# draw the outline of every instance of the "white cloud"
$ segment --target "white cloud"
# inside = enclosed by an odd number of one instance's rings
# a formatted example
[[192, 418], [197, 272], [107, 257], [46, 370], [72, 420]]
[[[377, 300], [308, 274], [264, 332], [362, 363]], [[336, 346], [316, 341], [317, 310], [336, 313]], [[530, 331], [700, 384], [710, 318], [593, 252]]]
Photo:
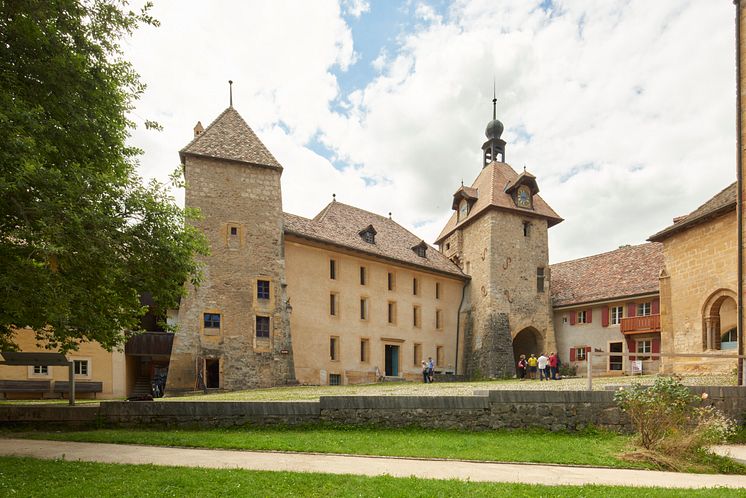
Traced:
[[[136, 113], [159, 121], [167, 128], [161, 134], [138, 132], [132, 140], [148, 152], [142, 162], [145, 175], [163, 177], [178, 163], [176, 151], [188, 142], [197, 118], [207, 125], [227, 104], [227, 79], [234, 79], [234, 105], [284, 165], [283, 198], [286, 211], [312, 216], [336, 193], [338, 199], [394, 218], [432, 242], [450, 213], [451, 195], [463, 180], [467, 185], [479, 174], [484, 126], [491, 117], [492, 77], [497, 79], [499, 117], [506, 125], [507, 160], [517, 170], [525, 166], [538, 177], [541, 194], [566, 221], [550, 230], [550, 257], [555, 262], [612, 249], [624, 243], [637, 243], [669, 224], [673, 216], [689, 212], [735, 179], [735, 104], [733, 6], [729, 2], [632, 0], [625, 2], [556, 1], [549, 13], [526, 1], [458, 1], [443, 15], [423, 3], [416, 4], [414, 16], [431, 21], [400, 37], [401, 46], [382, 50], [372, 66], [378, 71], [374, 79], [348, 95], [341, 95], [335, 72], [356, 70], [353, 33], [341, 14], [354, 15], [356, 2], [244, 2], [228, 4], [185, 2], [156, 5], [162, 28], [139, 31], [127, 50], [150, 87]], [[314, 136], [350, 166], [341, 171], [304, 146]]]
[[364, 0], [344, 0], [343, 2], [345, 9], [346, 14], [356, 18], [358, 18], [364, 13], [370, 11], [370, 5], [368, 1]]

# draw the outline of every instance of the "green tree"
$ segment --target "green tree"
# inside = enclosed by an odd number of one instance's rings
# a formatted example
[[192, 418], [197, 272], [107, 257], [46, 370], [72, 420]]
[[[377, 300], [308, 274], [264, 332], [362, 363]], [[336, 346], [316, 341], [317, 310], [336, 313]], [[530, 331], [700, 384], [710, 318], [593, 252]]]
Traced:
[[142, 292], [152, 293], [156, 313], [177, 306], [187, 280], [198, 284], [199, 266], [194, 255], [207, 252], [204, 238], [186, 220], [191, 214], [176, 206], [165, 185], [155, 182], [144, 185], [136, 173], [137, 158], [141, 151], [125, 143], [134, 124], [126, 117], [144, 88], [132, 66], [124, 59], [118, 42], [139, 26], [159, 24], [149, 14], [149, 4], [140, 12], [129, 11], [125, 2], [114, 0], [0, 0], [0, 349], [15, 348], [14, 330], [28, 326], [34, 329], [38, 342], [66, 351], [82, 341], [96, 341], [108, 349], [122, 344], [125, 330], [137, 330], [144, 310], [138, 297]]

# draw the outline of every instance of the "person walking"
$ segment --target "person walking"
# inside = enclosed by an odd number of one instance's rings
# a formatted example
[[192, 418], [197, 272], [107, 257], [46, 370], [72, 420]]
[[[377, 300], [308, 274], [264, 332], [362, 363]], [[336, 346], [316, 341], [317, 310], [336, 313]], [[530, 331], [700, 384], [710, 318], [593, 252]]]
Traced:
[[548, 362], [548, 357], [543, 352], [537, 360], [537, 367], [539, 371], [540, 381], [545, 380], [549, 380], [548, 371], [547, 372]]
[[430, 358], [429, 356], [427, 366], [428, 366], [428, 370], [429, 382], [433, 383], [434, 363], [434, 362], [431, 356]]
[[429, 372], [428, 364], [423, 360], [421, 363], [422, 369], [423, 379], [424, 383], [430, 383], [430, 379]]
[[552, 352], [549, 357], [549, 365], [551, 376], [551, 380], [559, 380], [557, 379], [558, 367], [558, 360], [557, 356], [555, 352]]
[[529, 378], [531, 379], [535, 379], [536, 377], [537, 366], [538, 362], [536, 357], [534, 353], [531, 353], [530, 356], [527, 361], [529, 370]]
[[527, 372], [527, 364], [525, 355], [520, 355], [517, 365], [518, 376], [521, 381], [525, 380]]

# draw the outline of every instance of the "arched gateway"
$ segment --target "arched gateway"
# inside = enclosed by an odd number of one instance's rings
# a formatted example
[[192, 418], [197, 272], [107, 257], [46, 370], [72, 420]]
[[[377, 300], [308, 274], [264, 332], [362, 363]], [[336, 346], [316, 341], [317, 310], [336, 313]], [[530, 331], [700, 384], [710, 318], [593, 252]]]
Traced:
[[513, 350], [516, 364], [521, 354], [528, 356], [533, 353], [538, 357], [544, 346], [544, 342], [540, 333], [534, 327], [526, 327], [519, 332], [513, 339]]

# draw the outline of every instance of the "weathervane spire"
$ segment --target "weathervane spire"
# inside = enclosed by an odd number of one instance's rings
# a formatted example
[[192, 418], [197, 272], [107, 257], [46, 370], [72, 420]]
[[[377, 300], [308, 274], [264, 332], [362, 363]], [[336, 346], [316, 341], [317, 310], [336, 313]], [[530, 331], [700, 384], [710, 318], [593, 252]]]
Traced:
[[232, 87], [233, 81], [231, 80], [228, 81], [229, 85], [229, 103], [230, 107], [233, 107], [232, 91]]
[[496, 105], [497, 101], [496, 96], [496, 84], [494, 74], [493, 77], [493, 120], [497, 119], [496, 118]]

